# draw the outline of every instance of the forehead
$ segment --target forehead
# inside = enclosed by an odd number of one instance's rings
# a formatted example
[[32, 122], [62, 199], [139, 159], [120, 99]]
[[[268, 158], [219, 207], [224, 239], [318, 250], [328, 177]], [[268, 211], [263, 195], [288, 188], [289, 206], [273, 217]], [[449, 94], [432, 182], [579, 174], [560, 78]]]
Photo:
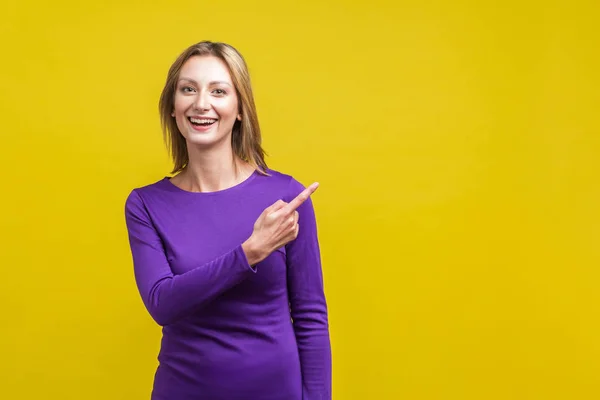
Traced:
[[198, 82], [223, 81], [231, 83], [231, 77], [227, 66], [220, 58], [213, 56], [193, 56], [184, 63], [180, 72], [179, 79], [184, 79], [186, 78], [194, 80]]

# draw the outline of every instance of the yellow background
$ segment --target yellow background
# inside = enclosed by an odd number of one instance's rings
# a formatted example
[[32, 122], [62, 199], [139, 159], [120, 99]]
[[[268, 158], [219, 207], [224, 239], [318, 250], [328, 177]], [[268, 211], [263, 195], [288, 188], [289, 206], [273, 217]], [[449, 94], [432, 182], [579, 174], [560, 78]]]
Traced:
[[148, 316], [135, 289], [123, 215], [124, 200], [131, 189], [166, 176], [170, 167], [159, 129], [157, 102], [169, 65], [184, 47], [204, 39], [231, 42], [249, 62], [270, 167], [290, 173], [306, 184], [318, 180], [322, 186], [314, 196], [320, 230], [333, 345], [335, 400], [426, 399], [600, 399], [600, 231], [599, 6], [597, 1], [274, 1], [111, 1], [87, 2], [8, 2], [0, 11], [2, 120], [1, 273], [0, 383], [2, 399], [149, 399], [161, 331]]

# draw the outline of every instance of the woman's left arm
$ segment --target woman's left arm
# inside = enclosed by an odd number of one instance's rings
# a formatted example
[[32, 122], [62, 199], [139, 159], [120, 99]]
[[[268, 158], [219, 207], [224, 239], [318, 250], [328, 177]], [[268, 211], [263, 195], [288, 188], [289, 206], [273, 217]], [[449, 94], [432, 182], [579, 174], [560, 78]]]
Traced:
[[[297, 238], [286, 245], [288, 286], [291, 315], [297, 342], [301, 366], [303, 386], [303, 400], [331, 400], [331, 352], [327, 306], [324, 290], [323, 277], [315, 214], [312, 202], [309, 197], [297, 210], [299, 215], [299, 230]], [[293, 178], [290, 184], [290, 193], [287, 202], [296, 197], [305, 187]]]

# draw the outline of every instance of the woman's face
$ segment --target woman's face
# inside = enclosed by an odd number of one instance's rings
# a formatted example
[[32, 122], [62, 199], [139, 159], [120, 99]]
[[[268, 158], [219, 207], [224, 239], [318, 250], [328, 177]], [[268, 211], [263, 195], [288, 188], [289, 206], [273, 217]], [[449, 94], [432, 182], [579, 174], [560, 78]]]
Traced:
[[190, 146], [193, 144], [208, 147], [224, 143], [230, 143], [232, 129], [236, 119], [240, 119], [237, 94], [226, 64], [219, 58], [212, 56], [192, 56], [182, 67], [176, 87], [173, 115], [180, 131]]

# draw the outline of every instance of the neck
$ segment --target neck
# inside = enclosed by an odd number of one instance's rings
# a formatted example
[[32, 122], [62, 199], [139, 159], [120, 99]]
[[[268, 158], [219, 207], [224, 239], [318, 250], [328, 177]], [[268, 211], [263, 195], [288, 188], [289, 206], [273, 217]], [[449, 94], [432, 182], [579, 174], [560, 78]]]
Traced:
[[221, 149], [200, 149], [194, 146], [188, 146], [189, 163], [178, 177], [179, 185], [186, 190], [196, 192], [210, 192], [222, 190], [232, 187], [245, 180], [253, 171], [252, 167], [237, 157], [233, 152], [231, 145], [221, 146]]

